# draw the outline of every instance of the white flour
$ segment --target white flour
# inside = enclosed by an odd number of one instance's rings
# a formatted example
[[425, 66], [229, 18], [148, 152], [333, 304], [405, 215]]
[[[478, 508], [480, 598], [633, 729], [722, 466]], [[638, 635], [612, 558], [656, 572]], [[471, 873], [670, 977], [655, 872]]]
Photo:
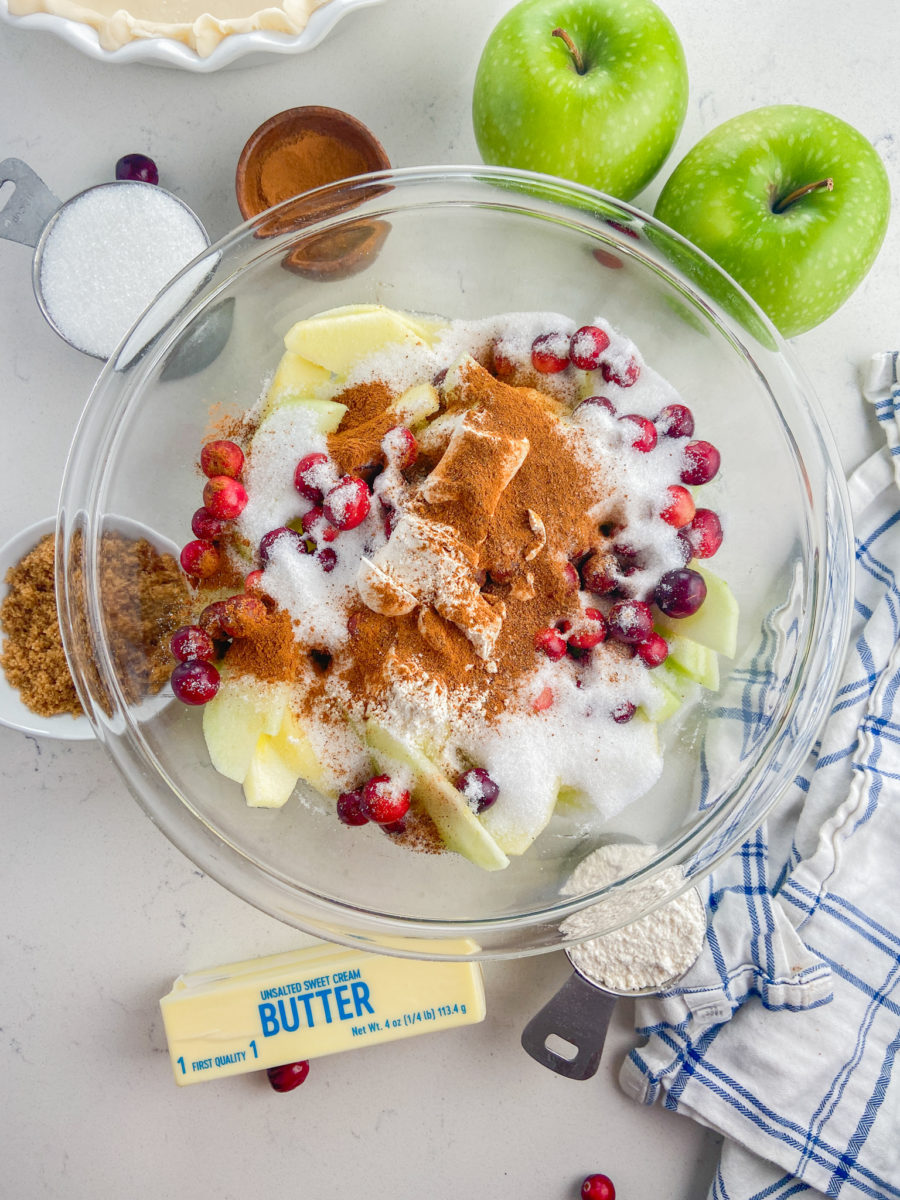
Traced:
[[[691, 889], [637, 920], [614, 931], [570, 947], [569, 956], [577, 970], [598, 985], [617, 992], [660, 987], [667, 981], [683, 973], [695, 960], [701, 949], [706, 929], [706, 909], [695, 888]], [[602, 846], [579, 864], [563, 890], [569, 895], [582, 893], [609, 884], [634, 872], [650, 861], [656, 850], [655, 846], [633, 843], [616, 843]], [[563, 923], [562, 930], [567, 937], [586, 933], [596, 926], [597, 911], [602, 909], [604, 923], [616, 919], [616, 914], [632, 909], [637, 902], [642, 908], [677, 887], [683, 878], [681, 868], [671, 867], [654, 879], [637, 885], [624, 898], [616, 896], [572, 915]]]

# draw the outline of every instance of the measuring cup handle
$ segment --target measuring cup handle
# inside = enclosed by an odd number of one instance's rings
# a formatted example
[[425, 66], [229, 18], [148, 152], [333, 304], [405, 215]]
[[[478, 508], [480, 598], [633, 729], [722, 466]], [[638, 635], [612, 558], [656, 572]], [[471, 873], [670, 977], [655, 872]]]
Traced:
[[23, 161], [15, 158], [9, 158], [0, 162], [0, 187], [7, 183], [14, 183], [14, 191], [0, 211], [0, 238], [35, 247], [48, 220], [60, 206], [60, 202], [47, 187], [37, 174]]
[[[521, 1040], [524, 1048], [535, 1060], [557, 1073], [571, 1079], [584, 1080], [594, 1075], [598, 1069], [609, 1023], [617, 997], [596, 987], [574, 972], [566, 983], [529, 1022], [523, 1031]], [[547, 1040], [552, 1034], [575, 1047], [577, 1054], [568, 1058], [548, 1047]]]

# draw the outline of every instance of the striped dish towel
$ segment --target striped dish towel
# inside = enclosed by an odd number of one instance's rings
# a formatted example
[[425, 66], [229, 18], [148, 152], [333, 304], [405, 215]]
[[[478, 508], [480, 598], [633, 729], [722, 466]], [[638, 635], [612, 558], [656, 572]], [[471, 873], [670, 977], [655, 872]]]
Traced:
[[849, 481], [856, 539], [855, 613], [850, 648], [833, 710], [804, 769], [764, 826], [708, 877], [710, 920], [706, 945], [699, 959], [675, 990], [636, 1002], [637, 1034], [647, 1040], [624, 1061], [619, 1080], [632, 1098], [682, 1112], [726, 1136], [709, 1200], [816, 1200], [819, 1196], [900, 1200], [900, 490], [900, 354], [875, 355], [865, 390], [885, 431], [888, 446], [859, 467]]

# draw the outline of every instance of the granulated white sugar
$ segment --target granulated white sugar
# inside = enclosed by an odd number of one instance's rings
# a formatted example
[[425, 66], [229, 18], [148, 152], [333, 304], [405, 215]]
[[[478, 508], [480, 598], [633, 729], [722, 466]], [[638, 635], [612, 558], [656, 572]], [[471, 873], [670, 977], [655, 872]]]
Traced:
[[107, 359], [140, 315], [169, 280], [208, 246], [208, 239], [194, 215], [171, 194], [150, 184], [119, 182], [92, 188], [62, 208], [46, 237], [40, 265], [40, 288], [47, 313], [65, 338], [82, 351]]

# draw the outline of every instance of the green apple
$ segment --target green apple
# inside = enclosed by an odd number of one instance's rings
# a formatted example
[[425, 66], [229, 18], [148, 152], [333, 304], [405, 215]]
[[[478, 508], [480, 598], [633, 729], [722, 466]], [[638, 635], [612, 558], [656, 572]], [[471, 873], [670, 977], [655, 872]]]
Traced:
[[874, 261], [886, 232], [891, 197], [886, 171], [877, 152], [859, 132], [833, 115], [808, 107], [785, 105], [757, 109], [723, 123], [703, 138], [677, 166], [663, 188], [654, 215], [709, 255], [748, 292], [786, 338], [812, 328], [834, 312], [858, 285]]
[[688, 91], [687, 71], [681, 43], [669, 20], [651, 0], [522, 0], [504, 16], [489, 37], [477, 69], [473, 101], [474, 130], [479, 150], [486, 163], [532, 170], [569, 179], [623, 199], [632, 198], [654, 177], [671, 149], [685, 116]]
[[[662, 614], [655, 622], [656, 628], [668, 638], [674, 636], [696, 642], [717, 654], [732, 658], [736, 656], [739, 621], [739, 608], [736, 598], [727, 582], [696, 561], [692, 561], [691, 568], [703, 577], [707, 590], [703, 603], [695, 613], [683, 618], [672, 618]], [[713, 667], [711, 663], [703, 664], [694, 656], [685, 671], [699, 682], [713, 679]], [[717, 663], [714, 685], [718, 688]]]

